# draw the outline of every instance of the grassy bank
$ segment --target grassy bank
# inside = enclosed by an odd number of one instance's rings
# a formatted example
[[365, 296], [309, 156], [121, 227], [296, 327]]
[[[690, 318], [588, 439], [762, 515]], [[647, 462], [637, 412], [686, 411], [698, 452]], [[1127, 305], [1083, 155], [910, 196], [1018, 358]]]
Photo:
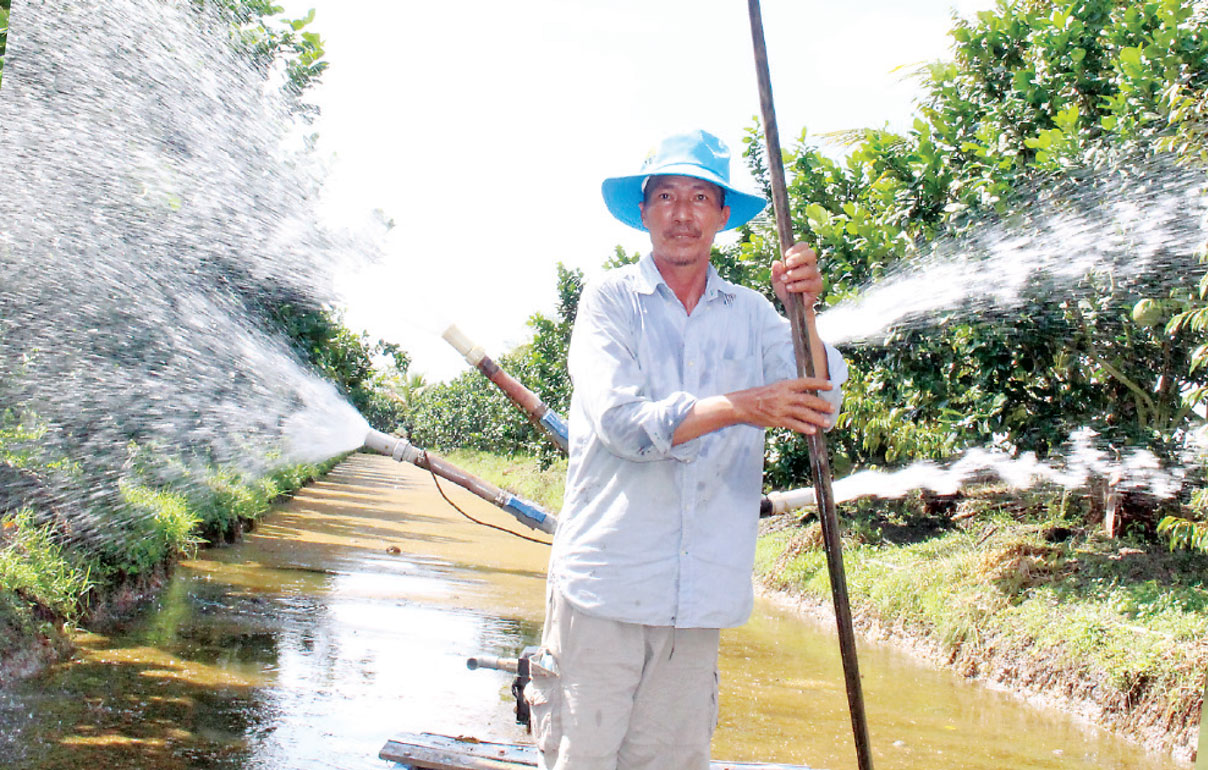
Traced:
[[[1208, 661], [1208, 556], [1187, 552], [1169, 552], [1162, 545], [1108, 538], [1096, 527], [1080, 529], [1046, 519], [1044, 501], [995, 498], [991, 503], [971, 495], [950, 516], [924, 516], [919, 505], [857, 506], [839, 513], [845, 521], [844, 558], [854, 616], [865, 632], [897, 640], [966, 675], [996, 681], [1022, 693], [1052, 701], [1158, 750], [1189, 760], [1195, 746]], [[830, 609], [831, 595], [819, 524], [794, 520], [760, 538], [756, 570], [764, 585], [802, 599], [821, 612]]]
[[457, 450], [444, 456], [451, 462], [504, 489], [535, 502], [555, 514], [561, 509], [565, 482], [566, 468], [566, 459], [557, 460], [547, 468], [543, 468], [535, 457], [519, 455], [510, 457], [504, 457], [481, 451]]
[[[1162, 544], [1107, 538], [1098, 527], [1080, 527], [1077, 508], [1068, 497], [1024, 496], [987, 488], [937, 512], [921, 498], [891, 503], [854, 503], [839, 507], [845, 530], [845, 565], [854, 613], [863, 632], [894, 640], [966, 675], [994, 681], [1023, 695], [1040, 698], [1090, 718], [1119, 733], [1188, 761], [1194, 750], [1208, 665], [1208, 555], [1169, 551]], [[815, 521], [788, 516], [765, 521], [757, 552], [757, 580], [810, 611], [829, 613], [831, 598], [820, 528]], [[565, 464], [542, 470], [532, 457], [503, 458], [480, 452], [457, 452], [448, 456], [456, 464], [557, 511], [561, 506]]]
[[0, 662], [0, 684], [24, 675], [66, 652], [69, 631], [138, 598], [163, 580], [175, 560], [192, 554], [200, 545], [229, 543], [270, 509], [272, 502], [326, 473], [340, 458], [322, 464], [285, 466], [262, 478], [249, 481], [232, 472], [214, 469], [201, 481], [182, 489], [154, 488], [132, 483], [121, 487], [122, 504], [127, 509], [114, 514], [124, 527], [101, 540], [85, 543], [70, 537], [70, 519], [57, 510], [40, 510], [36, 504], [0, 515]]

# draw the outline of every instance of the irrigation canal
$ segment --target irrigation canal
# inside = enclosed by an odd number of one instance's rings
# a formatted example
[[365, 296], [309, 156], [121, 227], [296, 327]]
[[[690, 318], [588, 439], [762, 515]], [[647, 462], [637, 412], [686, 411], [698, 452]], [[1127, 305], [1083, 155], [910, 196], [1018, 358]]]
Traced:
[[[76, 768], [162, 770], [190, 768], [358, 770], [389, 767], [376, 753], [394, 731], [429, 731], [502, 740], [525, 739], [513, 722], [507, 673], [466, 670], [465, 659], [480, 652], [512, 656], [537, 639], [541, 622], [546, 548], [469, 523], [441, 499], [425, 471], [378, 456], [355, 455], [274, 512], [238, 546], [205, 552], [180, 566], [163, 595], [134, 619], [103, 634], [81, 634], [77, 657], [0, 695], [0, 767], [33, 770]], [[1167, 769], [1171, 763], [1064, 715], [928, 667], [891, 648], [865, 643], [860, 648], [876, 768], [883, 770]], [[856, 764], [834, 631], [760, 601], [748, 626], [723, 633], [722, 716], [714, 744], [715, 757], [788, 762], [841, 770]], [[479, 499], [446, 484], [446, 494], [474, 516], [507, 526], [515, 523]]]

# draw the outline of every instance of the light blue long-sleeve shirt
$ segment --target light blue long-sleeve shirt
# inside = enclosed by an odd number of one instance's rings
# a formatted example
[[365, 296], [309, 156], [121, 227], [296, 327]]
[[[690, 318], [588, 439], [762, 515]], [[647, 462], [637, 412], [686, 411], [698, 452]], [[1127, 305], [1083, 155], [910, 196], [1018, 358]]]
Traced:
[[[797, 376], [789, 325], [760, 293], [726, 282], [710, 267], [705, 292], [690, 316], [663, 280], [650, 254], [636, 264], [612, 271], [586, 288], [580, 300], [567, 363], [574, 387], [569, 417], [570, 457], [564, 503], [550, 561], [550, 585], [585, 613], [627, 622], [676, 627], [731, 627], [747, 621], [753, 601], [751, 582], [762, 475], [764, 430], [750, 425], [734, 425], [672, 447], [673, 433], [698, 399], [758, 386]], [[827, 346], [829, 370], [836, 389], [819, 393], [837, 406], [847, 369], [840, 355]]]

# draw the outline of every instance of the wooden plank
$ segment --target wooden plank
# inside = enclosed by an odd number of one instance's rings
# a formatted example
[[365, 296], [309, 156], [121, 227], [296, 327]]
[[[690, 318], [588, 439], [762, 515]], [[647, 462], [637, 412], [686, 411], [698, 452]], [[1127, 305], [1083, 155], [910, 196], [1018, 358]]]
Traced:
[[[537, 767], [537, 752], [532, 745], [502, 743], [483, 741], [468, 737], [453, 737], [427, 733], [401, 733], [388, 740], [379, 753], [379, 758], [397, 763], [412, 770], [525, 770]], [[712, 761], [710, 770], [812, 770], [806, 766], [769, 763], [732, 762]]]
[[419, 734], [404, 733], [395, 736], [386, 743], [379, 753], [379, 758], [400, 763], [415, 770], [519, 770], [537, 767], [537, 753], [534, 746], [497, 743], [462, 737], [452, 737], [426, 733]]

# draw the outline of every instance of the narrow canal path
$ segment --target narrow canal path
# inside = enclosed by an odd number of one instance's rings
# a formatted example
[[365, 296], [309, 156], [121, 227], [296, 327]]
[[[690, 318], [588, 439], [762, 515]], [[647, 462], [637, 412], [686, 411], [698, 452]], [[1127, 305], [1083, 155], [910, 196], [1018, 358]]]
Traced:
[[[508, 674], [466, 670], [465, 659], [475, 653], [514, 655], [539, 637], [547, 548], [471, 524], [440, 498], [428, 473], [380, 456], [355, 455], [278, 509], [238, 546], [210, 551], [180, 566], [164, 594], [136, 618], [103, 634], [81, 634], [77, 658], [0, 695], [0, 767], [27, 770], [237, 768], [363, 769], [392, 767], [375, 756], [386, 739], [396, 731], [430, 731], [502, 740], [525, 739], [512, 720]], [[860, 653], [878, 770], [957, 770], [1047, 768], [1158, 770], [1172, 764], [1050, 709], [1038, 708], [924, 665], [890, 648], [864, 644]], [[723, 633], [722, 714], [714, 754], [728, 759], [796, 762], [836, 770], [855, 766], [834, 632], [763, 601], [748, 626]], [[515, 522], [476, 498], [446, 484], [445, 493], [474, 517], [512, 528]]]

